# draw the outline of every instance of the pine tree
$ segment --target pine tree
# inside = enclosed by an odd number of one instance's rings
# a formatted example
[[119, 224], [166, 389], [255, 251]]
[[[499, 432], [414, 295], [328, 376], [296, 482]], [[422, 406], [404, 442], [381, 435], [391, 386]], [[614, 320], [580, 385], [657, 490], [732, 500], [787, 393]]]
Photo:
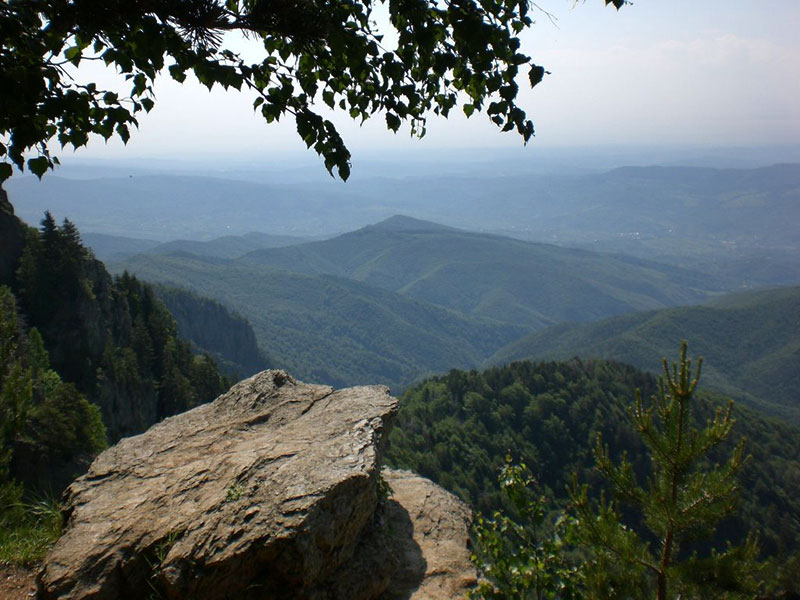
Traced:
[[15, 298], [7, 286], [0, 286], [0, 473], [4, 462], [4, 455], [10, 451], [4, 449], [23, 428], [32, 402], [33, 387], [31, 370], [23, 363], [19, 341], [21, 335], [18, 320]]
[[12, 443], [23, 430], [32, 405], [33, 383], [31, 372], [23, 363], [18, 342], [20, 334], [15, 298], [7, 286], [0, 286], [0, 524], [2, 526], [6, 507], [19, 501], [22, 492], [22, 488], [9, 479], [9, 466], [11, 459]]
[[595, 455], [597, 468], [609, 481], [613, 497], [640, 518], [644, 535], [623, 524], [618, 503], [601, 500], [598, 507], [588, 500], [587, 486], [574, 483], [569, 493], [580, 522], [580, 537], [593, 557], [588, 568], [589, 595], [593, 597], [642, 597], [642, 590], [660, 600], [671, 598], [726, 598], [751, 597], [756, 545], [752, 536], [743, 546], [719, 552], [713, 550], [703, 557], [686, 549], [684, 544], [710, 537], [719, 521], [734, 509], [738, 491], [736, 477], [745, 459], [743, 439], [733, 450], [724, 465], [709, 464], [709, 452], [729, 437], [734, 423], [731, 403], [724, 409], [720, 408], [701, 430], [691, 426], [692, 401], [699, 380], [702, 360], [698, 360], [694, 376], [685, 341], [681, 345], [680, 360], [670, 368], [664, 359], [664, 377], [659, 380], [658, 395], [652, 397], [650, 406], [646, 407], [638, 391], [630, 412], [634, 426], [648, 448], [651, 469], [644, 486], [639, 484], [637, 476], [625, 455], [618, 464], [612, 460], [609, 447], [598, 437]]

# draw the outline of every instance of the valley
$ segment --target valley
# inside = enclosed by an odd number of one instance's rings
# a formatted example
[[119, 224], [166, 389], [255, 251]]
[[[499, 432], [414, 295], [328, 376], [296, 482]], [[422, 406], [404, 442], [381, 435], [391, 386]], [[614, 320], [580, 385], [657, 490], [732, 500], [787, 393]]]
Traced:
[[[760, 530], [763, 552], [772, 557], [796, 551], [796, 524], [780, 516], [795, 511], [800, 388], [795, 380], [800, 368], [800, 271], [796, 232], [785, 223], [795, 209], [795, 171], [777, 168], [736, 173], [731, 184], [716, 170], [623, 169], [571, 180], [576, 196], [570, 198], [564, 178], [547, 214], [537, 213], [539, 232], [497, 225], [494, 231], [462, 229], [456, 217], [438, 222], [398, 213], [342, 233], [323, 227], [232, 233], [196, 237], [195, 227], [207, 228], [209, 221], [185, 221], [187, 239], [169, 239], [142, 220], [138, 231], [127, 214], [117, 230], [105, 213], [97, 231], [79, 235], [70, 221], [57, 230], [92, 249], [73, 249], [98, 270], [104, 259], [119, 286], [129, 290], [128, 304], [164, 302], [157, 319], [186, 341], [168, 341], [195, 374], [183, 375], [166, 370], [148, 385], [180, 390], [182, 406], [159, 405], [158, 412], [125, 426], [136, 430], [200, 400], [184, 386], [195, 379], [207, 388], [270, 368], [284, 369], [300, 380], [340, 387], [381, 383], [402, 399], [386, 462], [425, 475], [483, 513], [503, 507], [496, 476], [508, 452], [528, 466], [555, 507], [565, 507], [564, 485], [569, 471], [597, 486], [588, 441], [601, 432], [617, 450], [631, 453], [636, 470], [645, 470], [642, 450], [625, 418], [635, 388], [652, 393], [663, 356], [671, 357], [682, 339], [689, 339], [693, 356], [704, 356], [703, 386], [695, 416], [698, 423], [728, 396], [737, 401], [735, 436], [746, 436], [753, 459], [741, 475], [747, 487], [740, 510], [726, 520], [716, 543], [742, 543], [750, 526]], [[104, 353], [102, 365], [124, 385], [131, 349]], [[113, 439], [126, 433], [108, 390], [102, 416]], [[627, 190], [617, 205], [609, 199], [588, 210], [577, 198], [589, 181], [602, 199]], [[138, 361], [145, 362], [162, 335], [155, 330], [151, 341], [132, 341]], [[259, 185], [250, 181], [230, 190], [237, 203]], [[47, 342], [57, 362], [70, 358], [49, 332]], [[647, 199], [635, 217], [622, 208], [634, 201], [630, 194]], [[482, 187], [448, 182], [468, 199]], [[682, 183], [666, 195], [653, 194], [653, 188], [674, 184], [677, 177]], [[253, 226], [249, 205], [236, 228]], [[490, 224], [488, 204], [472, 213]], [[200, 181], [221, 195], [224, 182]], [[106, 181], [98, 188], [108, 194], [118, 183]], [[17, 284], [27, 302], [33, 301], [23, 282]], [[689, 217], [693, 225], [678, 229], [678, 219]], [[102, 291], [90, 276], [82, 286]], [[20, 445], [17, 461], [32, 461]], [[524, 186], [510, 178], [496, 186]], [[43, 224], [40, 235], [45, 241], [49, 225]], [[740, 214], [726, 223], [721, 214]], [[310, 207], [325, 215], [323, 203]], [[344, 228], [346, 210], [337, 215]]]
[[398, 392], [426, 374], [479, 365], [498, 350], [527, 333], [565, 320], [588, 321], [635, 311], [700, 302], [725, 290], [723, 281], [713, 281], [701, 273], [645, 260], [521, 241], [494, 235], [473, 233], [397, 215], [381, 223], [323, 241], [256, 250], [232, 260], [184, 251], [149, 252], [112, 264], [112, 271], [130, 271], [143, 279], [186, 288], [225, 303], [246, 317], [253, 325], [260, 345], [297, 376], [336, 385], [376, 382], [386, 384]]
[[174, 0], [135, 2], [14, 0], [0, 7], [0, 599], [393, 600], [800, 600], [800, 79], [800, 3], [719, 3], [614, 1], [524, 2]]

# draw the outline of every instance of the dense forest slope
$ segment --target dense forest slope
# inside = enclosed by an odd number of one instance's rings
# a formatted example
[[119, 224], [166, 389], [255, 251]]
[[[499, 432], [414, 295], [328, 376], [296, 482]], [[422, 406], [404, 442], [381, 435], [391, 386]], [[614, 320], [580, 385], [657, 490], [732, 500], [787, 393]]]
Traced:
[[666, 356], [686, 337], [690, 340], [695, 353], [705, 358], [704, 385], [800, 425], [800, 286], [723, 296], [702, 306], [693, 306], [630, 314], [588, 324], [561, 324], [530, 335], [499, 351], [489, 362], [496, 364], [523, 359], [566, 359], [574, 356], [619, 360], [645, 369], [658, 370], [661, 357]]
[[353, 279], [425, 302], [441, 305], [463, 313], [536, 328], [567, 320], [586, 321], [628, 312], [698, 302], [710, 291], [721, 289], [721, 285], [696, 272], [637, 259], [525, 242], [504, 237], [466, 232], [396, 215], [389, 220], [328, 240], [293, 246], [254, 251], [238, 260], [243, 264], [264, 265], [311, 275], [328, 274]]
[[[527, 463], [543, 492], [560, 504], [566, 499], [565, 487], [574, 471], [581, 481], [597, 486], [602, 482], [595, 470], [592, 450], [599, 431], [617, 458], [625, 451], [639, 476], [646, 474], [645, 449], [630, 425], [627, 408], [633, 401], [635, 387], [641, 389], [646, 398], [655, 391], [655, 378], [630, 366], [611, 361], [572, 361], [543, 363], [521, 362], [480, 372], [451, 371], [448, 375], [434, 377], [406, 391], [390, 441], [389, 463], [409, 469], [428, 477], [464, 498], [482, 513], [503, 505], [496, 478], [507, 454]], [[712, 457], [715, 461], [743, 436], [747, 439], [747, 451], [753, 455], [741, 472], [742, 493], [739, 511], [723, 523], [719, 538], [738, 541], [752, 528], [760, 533], [762, 548], [767, 555], [800, 549], [800, 467], [800, 431], [737, 405], [735, 411], [736, 422], [729, 444]], [[701, 392], [694, 417], [701, 423], [711, 416], [712, 407], [726, 404], [726, 399]]]
[[98, 407], [88, 402], [73, 384], [65, 382], [51, 367], [49, 356], [37, 328], [26, 331], [18, 311], [16, 298], [7, 286], [0, 284], [0, 526], [6, 527], [5, 521], [21, 499], [20, 482], [30, 490], [58, 492], [84, 471], [92, 457], [106, 447], [106, 432]]
[[267, 348], [277, 364], [301, 379], [339, 386], [382, 383], [398, 390], [424, 375], [446, 370], [455, 366], [467, 367], [479, 363], [500, 347], [524, 334], [525, 328], [468, 317], [357, 282], [330, 276], [311, 276], [217, 259], [204, 259], [190, 255], [141, 255], [117, 265], [118, 269], [129, 269], [147, 280], [177, 285], [218, 300], [245, 316], [252, 324], [260, 345]]
[[191, 342], [197, 353], [211, 355], [223, 371], [232, 379], [238, 380], [269, 368], [273, 361], [266, 356], [258, 346], [251, 324], [239, 314], [230, 312], [226, 307], [215, 301], [182, 289], [155, 284], [154, 289], [157, 295], [164, 303], [177, 322], [179, 336]]
[[252, 323], [261, 348], [268, 348], [278, 363], [302, 378], [338, 385], [385, 383], [397, 390], [423, 376], [455, 367], [475, 366], [505, 345], [533, 330], [567, 320], [590, 321], [634, 311], [699, 302], [720, 291], [723, 284], [690, 270], [637, 259], [531, 243], [498, 236], [471, 233], [398, 215], [381, 223], [327, 240], [255, 251], [233, 260], [180, 252], [138, 255], [113, 266], [119, 272], [126, 269], [147, 280], [185, 287], [235, 309]]
[[[82, 244], [76, 227], [66, 219], [60, 227], [48, 212], [39, 231], [28, 228], [14, 218], [10, 204], [3, 206], [4, 226], [21, 234], [25, 245], [7, 260], [16, 265], [16, 269], [6, 271], [3, 282], [13, 291], [26, 327], [35, 327], [43, 340], [53, 370], [99, 408], [111, 442], [143, 431], [157, 421], [212, 399], [229, 385], [210, 357], [192, 354], [189, 343], [178, 337], [176, 322], [151, 287], [126, 274], [113, 278]], [[3, 245], [2, 254], [10, 257], [12, 249]]]

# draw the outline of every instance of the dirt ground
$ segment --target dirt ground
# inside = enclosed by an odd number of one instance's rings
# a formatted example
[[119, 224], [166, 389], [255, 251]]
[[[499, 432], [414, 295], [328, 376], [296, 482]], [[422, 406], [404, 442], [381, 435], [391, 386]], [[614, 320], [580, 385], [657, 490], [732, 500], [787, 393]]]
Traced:
[[0, 564], [0, 600], [31, 600], [35, 595], [36, 588], [35, 583], [36, 566], [28, 567], [19, 567]]

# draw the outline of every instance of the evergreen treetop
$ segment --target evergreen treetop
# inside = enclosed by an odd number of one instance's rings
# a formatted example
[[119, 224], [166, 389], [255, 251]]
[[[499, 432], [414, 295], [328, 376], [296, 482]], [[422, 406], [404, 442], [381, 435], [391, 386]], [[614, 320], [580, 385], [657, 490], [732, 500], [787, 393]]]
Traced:
[[695, 372], [683, 341], [678, 362], [670, 367], [664, 359], [664, 377], [659, 380], [657, 393], [646, 407], [639, 392], [630, 410], [633, 426], [647, 446], [650, 469], [644, 485], [640, 484], [633, 467], [625, 454], [617, 464], [599, 434], [595, 451], [596, 467], [609, 481], [613, 498], [631, 510], [642, 523], [643, 534], [623, 524], [618, 505], [603, 498], [597, 507], [588, 499], [588, 486], [574, 483], [569, 493], [580, 522], [581, 540], [593, 551], [594, 585], [608, 585], [607, 572], [597, 576], [615, 563], [620, 573], [615, 585], [635, 583], [638, 589], [653, 589], [657, 600], [672, 598], [746, 597], [752, 592], [754, 564], [757, 547], [751, 535], [742, 546], [720, 552], [713, 550], [704, 558], [691, 551], [690, 542], [710, 537], [719, 521], [734, 510], [739, 491], [737, 476], [745, 460], [743, 439], [735, 446], [724, 464], [709, 464], [709, 452], [728, 438], [733, 427], [732, 402], [725, 408], [719, 408], [702, 429], [691, 425], [692, 400], [699, 380], [702, 361], [698, 360]]

